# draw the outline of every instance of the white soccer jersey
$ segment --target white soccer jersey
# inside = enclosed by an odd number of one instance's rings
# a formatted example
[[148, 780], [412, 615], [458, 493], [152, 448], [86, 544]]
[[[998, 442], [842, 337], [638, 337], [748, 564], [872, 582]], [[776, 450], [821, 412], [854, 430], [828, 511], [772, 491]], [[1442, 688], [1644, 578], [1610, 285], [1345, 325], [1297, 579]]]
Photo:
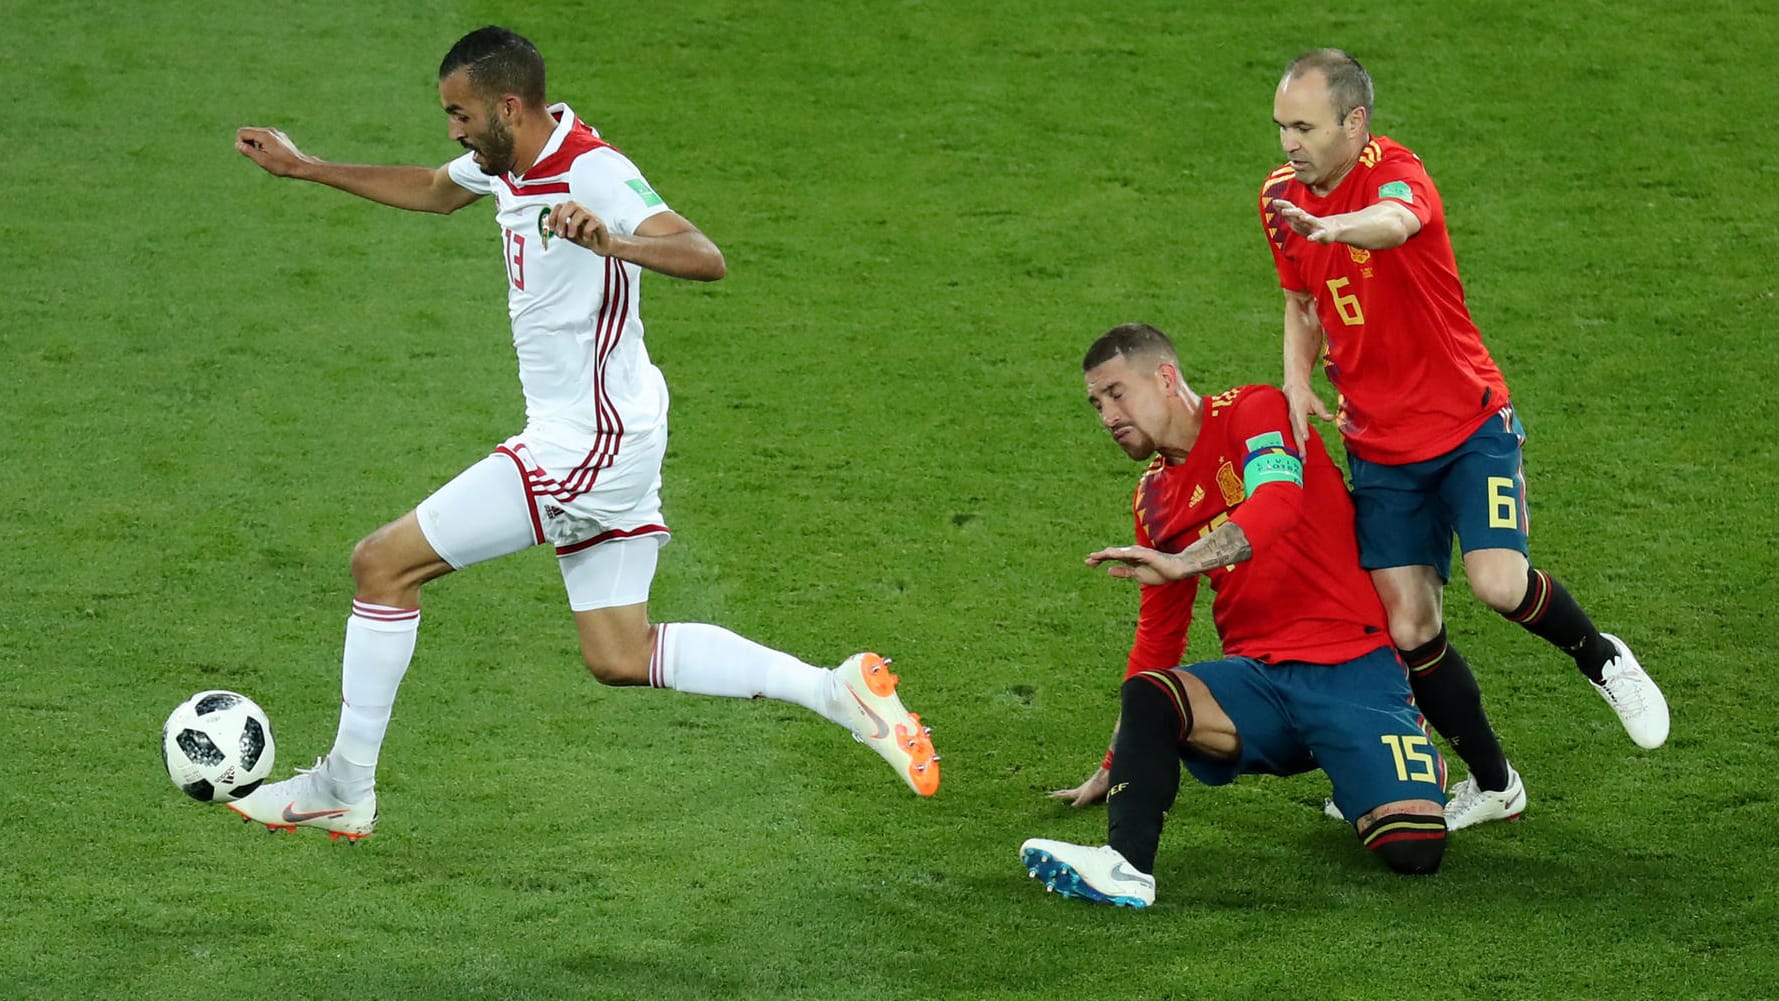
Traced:
[[524, 177], [485, 175], [468, 153], [447, 165], [451, 179], [469, 191], [495, 195], [509, 292], [509, 308], [529, 431], [570, 440], [592, 440], [614, 450], [623, 434], [646, 431], [666, 421], [667, 397], [664, 380], [646, 353], [639, 311], [641, 267], [595, 253], [545, 231], [541, 221], [553, 206], [572, 199], [598, 215], [613, 232], [630, 235], [643, 220], [668, 209], [629, 159], [602, 139], [563, 103], [548, 108], [559, 124]]

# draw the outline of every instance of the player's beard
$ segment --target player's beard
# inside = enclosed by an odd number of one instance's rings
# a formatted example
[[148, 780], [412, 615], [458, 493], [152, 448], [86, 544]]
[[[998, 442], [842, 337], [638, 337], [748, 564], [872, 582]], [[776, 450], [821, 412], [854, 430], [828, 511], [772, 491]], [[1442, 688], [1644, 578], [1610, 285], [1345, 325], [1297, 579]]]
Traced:
[[514, 150], [515, 142], [511, 133], [499, 119], [491, 116], [485, 133], [476, 137], [477, 141], [473, 145], [465, 138], [462, 145], [481, 155], [478, 167], [485, 175], [496, 176], [509, 172], [514, 164]]
[[[1114, 441], [1131, 459], [1144, 463], [1157, 452], [1155, 441], [1134, 425], [1126, 424], [1114, 430]], [[1132, 433], [1122, 438], [1116, 437], [1115, 431], [1126, 428]]]

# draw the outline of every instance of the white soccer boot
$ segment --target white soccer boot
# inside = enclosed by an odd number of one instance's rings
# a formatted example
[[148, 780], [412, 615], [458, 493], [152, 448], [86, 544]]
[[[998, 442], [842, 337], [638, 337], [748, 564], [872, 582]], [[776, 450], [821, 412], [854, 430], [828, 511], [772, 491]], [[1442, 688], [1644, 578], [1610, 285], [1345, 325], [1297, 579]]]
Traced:
[[1444, 810], [1448, 832], [1486, 822], [1515, 819], [1523, 814], [1527, 804], [1527, 795], [1520, 775], [1509, 765], [1508, 785], [1504, 791], [1485, 791], [1481, 790], [1472, 774], [1451, 788]]
[[375, 791], [360, 801], [348, 804], [338, 799], [326, 770], [325, 755], [309, 769], [298, 768], [296, 776], [280, 782], [262, 786], [245, 798], [225, 804], [249, 822], [264, 823], [272, 833], [281, 830], [294, 833], [297, 827], [312, 827], [326, 831], [333, 840], [346, 839], [352, 843], [373, 833], [377, 818]]
[[1606, 663], [1602, 672], [1604, 682], [1592, 686], [1614, 710], [1631, 739], [1642, 748], [1653, 749], [1663, 745], [1669, 733], [1669, 710], [1661, 690], [1644, 671], [1627, 645], [1615, 636], [1601, 633], [1616, 649], [1618, 654]]
[[1136, 871], [1121, 853], [1108, 846], [1093, 847], [1046, 839], [1027, 839], [1021, 846], [1022, 861], [1032, 878], [1042, 881], [1048, 892], [1055, 892], [1067, 897], [1124, 907], [1143, 908], [1154, 903], [1155, 881], [1153, 876]]
[[867, 651], [848, 658], [833, 674], [842, 718], [857, 740], [868, 745], [888, 762], [913, 791], [922, 796], [933, 796], [940, 784], [939, 755], [935, 753], [928, 727], [923, 726], [918, 715], [908, 712], [895, 692], [899, 677], [888, 670], [889, 660]]
[[1325, 816], [1335, 820], [1345, 822], [1346, 818], [1330, 796], [1324, 800], [1322, 811]]

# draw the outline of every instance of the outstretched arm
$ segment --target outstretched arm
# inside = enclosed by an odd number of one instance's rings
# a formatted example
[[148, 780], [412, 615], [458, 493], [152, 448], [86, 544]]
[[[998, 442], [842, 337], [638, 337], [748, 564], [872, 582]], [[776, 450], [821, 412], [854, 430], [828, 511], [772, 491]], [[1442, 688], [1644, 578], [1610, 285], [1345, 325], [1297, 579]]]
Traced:
[[1408, 207], [1388, 198], [1358, 211], [1321, 217], [1312, 215], [1285, 199], [1272, 199], [1271, 206], [1297, 233], [1314, 242], [1325, 244], [1337, 242], [1364, 249], [1381, 250], [1400, 246], [1421, 230], [1422, 222]]
[[546, 223], [551, 232], [606, 257], [614, 257], [672, 277], [713, 282], [726, 275], [726, 264], [720, 249], [688, 220], [674, 212], [663, 211], [649, 217], [637, 226], [634, 235], [625, 235], [612, 231], [605, 220], [577, 202], [565, 201], [555, 207]]
[[273, 175], [315, 181], [385, 205], [411, 210], [447, 214], [466, 206], [481, 196], [454, 183], [445, 167], [359, 165], [331, 163], [301, 152], [280, 129], [249, 127], [238, 129], [234, 148]]
[[1252, 557], [1253, 551], [1241, 526], [1233, 522], [1227, 522], [1175, 555], [1140, 546], [1109, 547], [1090, 554], [1085, 560], [1090, 567], [1108, 563], [1107, 572], [1111, 576], [1134, 580], [1144, 585], [1153, 586], [1187, 578], [1214, 568], [1242, 562]]

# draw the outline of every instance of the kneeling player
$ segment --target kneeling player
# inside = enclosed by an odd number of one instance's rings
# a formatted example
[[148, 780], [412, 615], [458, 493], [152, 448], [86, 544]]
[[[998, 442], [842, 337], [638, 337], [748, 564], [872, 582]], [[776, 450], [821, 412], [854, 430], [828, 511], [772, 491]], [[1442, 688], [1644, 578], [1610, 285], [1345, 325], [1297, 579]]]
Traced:
[[[1105, 762], [1082, 786], [1054, 793], [1080, 804], [1107, 799], [1110, 844], [1099, 848], [1031, 838], [1021, 848], [1030, 873], [1064, 895], [1129, 906], [1146, 906], [1154, 900], [1154, 857], [1164, 816], [1174, 803], [1182, 761], [1203, 783], [1224, 785], [1243, 773], [1293, 774], [1321, 766], [1333, 782], [1335, 801], [1367, 847], [1394, 871], [1419, 874], [1436, 872], [1444, 851], [1444, 765], [1428, 739], [1389, 637], [1381, 604], [1357, 559], [1351, 504], [1341, 477], [1317, 437], [1297, 453], [1284, 395], [1272, 386], [1243, 386], [1203, 399], [1185, 384], [1172, 343], [1154, 327], [1126, 324], [1096, 340], [1084, 359], [1088, 396], [1107, 430], [1132, 459], [1151, 461], [1134, 494], [1137, 546], [1102, 549], [1086, 561], [1143, 584], [1139, 622], [1122, 693], [1122, 715]], [[1214, 587], [1213, 615], [1227, 658], [1179, 668], [1200, 573]]]

